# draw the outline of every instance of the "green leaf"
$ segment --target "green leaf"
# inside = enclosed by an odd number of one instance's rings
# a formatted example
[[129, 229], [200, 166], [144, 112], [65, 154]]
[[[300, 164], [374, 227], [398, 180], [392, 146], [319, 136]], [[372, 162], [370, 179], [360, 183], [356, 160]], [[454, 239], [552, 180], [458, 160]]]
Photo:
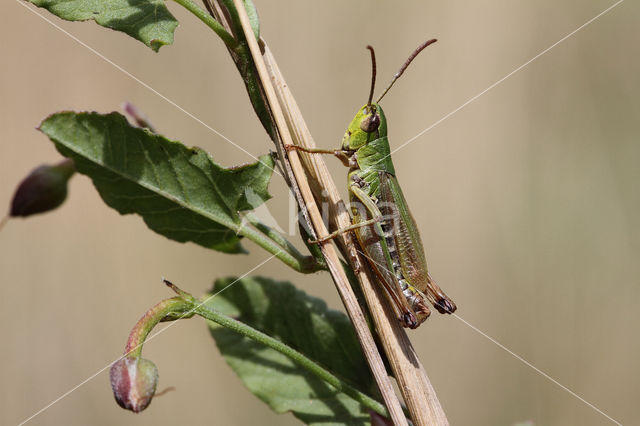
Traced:
[[[280, 282], [260, 277], [238, 279], [230, 278], [217, 280], [212, 293], [217, 295], [206, 302], [208, 306], [243, 322], [277, 339], [299, 351], [364, 392], [375, 395], [374, 384], [365, 359], [348, 318], [343, 313], [328, 309], [324, 301], [307, 295], [287, 282]], [[356, 401], [327, 384], [280, 353], [209, 321], [210, 330], [224, 358], [251, 392], [279, 413], [290, 411], [303, 422], [314, 425], [369, 425], [369, 416]]]
[[238, 234], [243, 224], [238, 211], [255, 208], [271, 197], [266, 190], [273, 170], [274, 161], [271, 156], [262, 156], [258, 162], [228, 169], [215, 164], [209, 154], [200, 148], [190, 148], [144, 129], [131, 126], [123, 116], [117, 113], [110, 114], [62, 112], [52, 115], [41, 124], [40, 130], [52, 140], [62, 155], [73, 159], [78, 171], [89, 176], [105, 202], [122, 214], [136, 213], [142, 216], [149, 228], [162, 235], [180, 242], [190, 241], [208, 248], [230, 253], [243, 252]]
[[165, 5], [163, 0], [28, 0], [39, 7], [45, 8], [55, 15], [65, 20], [72, 21], [80, 21], [93, 20], [101, 26], [124, 32], [156, 51], [162, 46], [173, 43], [173, 33], [179, 22], [171, 14]]

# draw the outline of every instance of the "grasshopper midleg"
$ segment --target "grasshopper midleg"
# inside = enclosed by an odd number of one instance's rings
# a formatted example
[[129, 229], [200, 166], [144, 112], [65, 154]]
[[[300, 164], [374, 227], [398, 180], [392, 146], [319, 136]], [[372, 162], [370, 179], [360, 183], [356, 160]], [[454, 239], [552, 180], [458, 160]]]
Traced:
[[366, 220], [362, 222], [356, 223], [346, 227], [337, 230], [323, 237], [316, 240], [309, 240], [309, 243], [315, 244], [319, 244], [330, 240], [335, 238], [343, 233], [358, 229], [364, 226], [373, 225], [373, 224], [382, 220], [382, 217], [374, 217], [374, 218]]
[[387, 135], [387, 121], [379, 102], [420, 51], [437, 40], [433, 39], [422, 44], [410, 56], [376, 102], [372, 102], [375, 83], [376, 68], [373, 48], [366, 46], [371, 51], [372, 65], [372, 83], [368, 101], [358, 112], [347, 128], [342, 141], [342, 148], [337, 150], [312, 149], [296, 146], [286, 146], [287, 151], [295, 150], [316, 154], [330, 154], [336, 156], [348, 167], [349, 194], [352, 207], [353, 225], [333, 232], [317, 242], [324, 242], [344, 232], [354, 232], [362, 253], [384, 288], [387, 296], [403, 326], [416, 329], [430, 314], [427, 299], [440, 313], [454, 313], [456, 305], [440, 288], [429, 275], [419, 231], [402, 193], [390, 155], [390, 147]]

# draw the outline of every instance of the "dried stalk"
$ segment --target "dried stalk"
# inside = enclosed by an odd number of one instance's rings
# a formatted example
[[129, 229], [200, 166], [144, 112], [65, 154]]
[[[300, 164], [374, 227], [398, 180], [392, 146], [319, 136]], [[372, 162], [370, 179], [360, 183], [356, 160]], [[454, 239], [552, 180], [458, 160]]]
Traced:
[[[425, 371], [416, 354], [406, 333], [385, 299], [381, 286], [372, 284], [372, 279], [364, 267], [357, 275], [362, 287], [370, 311], [375, 322], [377, 331], [413, 420], [415, 425], [448, 425], [448, 421]], [[327, 194], [332, 225], [338, 229], [351, 225], [351, 220], [333, 180], [320, 156], [303, 154], [303, 161], [311, 182], [315, 186], [316, 194]], [[309, 148], [316, 148], [315, 144], [298, 107], [269, 49], [265, 47], [264, 57], [296, 144]], [[346, 253], [346, 248], [350, 246], [352, 235], [346, 232], [341, 239], [341, 246], [348, 259], [352, 256]], [[358, 255], [360, 264], [365, 264], [362, 257]]]
[[[408, 425], [400, 404], [394, 391], [365, 319], [345, 273], [340, 263], [337, 250], [333, 244], [323, 244], [321, 248], [330, 272], [356, 331], [357, 335], [375, 378], [393, 422], [397, 425]], [[280, 138], [279, 143], [292, 144], [293, 142], [281, 108], [266, 68], [260, 49], [251, 29], [249, 20], [241, 0], [234, 0], [251, 53], [259, 75], [275, 121]], [[313, 226], [317, 235], [325, 237], [328, 233], [310, 188], [303, 168], [297, 153], [293, 152], [288, 157], [294, 175], [303, 198]]]
[[[387, 303], [380, 287], [372, 285], [372, 279], [367, 268], [355, 268], [382, 343], [415, 425], [448, 425], [448, 421], [425, 372], [405, 332]], [[247, 16], [240, 0], [234, 0], [256, 65], [278, 129], [281, 143], [293, 143], [313, 149], [315, 144], [294, 99], [289, 90], [273, 56], [263, 42], [264, 59], [253, 36]], [[326, 235], [327, 231], [315, 201], [327, 195], [331, 212], [332, 225], [340, 229], [351, 224], [350, 216], [321, 157], [295, 152], [289, 154], [289, 161], [316, 232], [320, 236]], [[334, 245], [326, 244], [321, 247], [327, 261], [331, 274], [356, 331], [393, 421], [395, 425], [407, 424], [361, 311], [354, 294], [340, 265]], [[351, 234], [345, 233], [339, 241], [344, 257], [363, 266], [366, 262], [356, 253], [347, 253], [347, 247], [353, 247]], [[299, 161], [301, 157], [304, 169]], [[309, 185], [313, 185], [313, 193]]]

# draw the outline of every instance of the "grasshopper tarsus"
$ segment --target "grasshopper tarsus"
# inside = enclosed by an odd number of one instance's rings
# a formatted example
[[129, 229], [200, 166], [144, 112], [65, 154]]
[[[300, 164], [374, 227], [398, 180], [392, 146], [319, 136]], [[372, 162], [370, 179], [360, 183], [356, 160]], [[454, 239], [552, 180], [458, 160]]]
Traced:
[[433, 305], [440, 313], [445, 314], [450, 314], [454, 313], [457, 308], [456, 304], [449, 298], [445, 295], [437, 284], [433, 279], [430, 274], [427, 273], [427, 279], [428, 285], [434, 297]]
[[309, 239], [306, 241], [310, 244], [317, 245], [319, 245], [327, 241], [328, 240], [318, 239]]
[[440, 313], [445, 314], [450, 314], [454, 313], [457, 308], [457, 307], [454, 302], [449, 299], [443, 299], [445, 298], [437, 300], [434, 306]]
[[407, 312], [402, 315], [402, 318], [400, 318], [400, 322], [404, 325], [402, 326], [412, 329], [416, 329], [421, 323], [417, 321], [417, 320], [414, 314], [410, 312]]

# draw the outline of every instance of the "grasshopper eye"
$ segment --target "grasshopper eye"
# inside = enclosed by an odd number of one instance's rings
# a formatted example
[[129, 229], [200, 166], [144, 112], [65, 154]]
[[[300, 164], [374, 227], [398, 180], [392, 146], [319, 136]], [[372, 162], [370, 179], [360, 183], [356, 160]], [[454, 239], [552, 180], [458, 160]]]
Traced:
[[373, 131], [377, 130], [380, 124], [380, 118], [378, 114], [374, 113], [361, 121], [360, 126], [361, 130], [362, 130], [368, 133], [375, 132]]

